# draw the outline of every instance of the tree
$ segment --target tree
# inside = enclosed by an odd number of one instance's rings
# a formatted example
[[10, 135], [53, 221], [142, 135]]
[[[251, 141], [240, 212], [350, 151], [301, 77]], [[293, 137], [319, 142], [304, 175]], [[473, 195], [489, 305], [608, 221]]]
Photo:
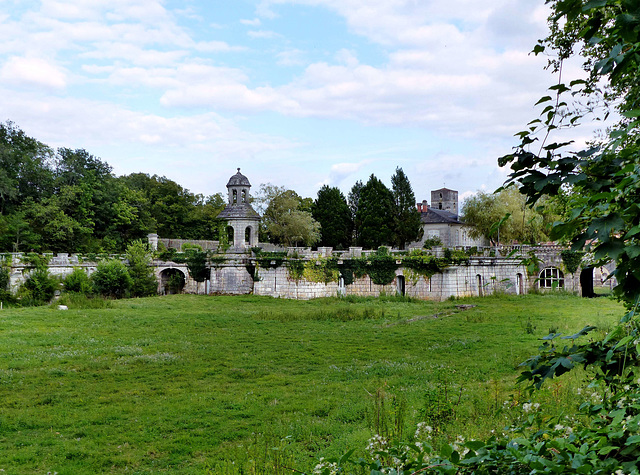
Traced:
[[91, 278], [95, 291], [102, 296], [114, 298], [121, 298], [127, 296], [133, 284], [132, 279], [125, 265], [120, 260], [114, 259], [110, 259], [99, 263]]
[[534, 206], [527, 205], [525, 196], [521, 194], [516, 187], [509, 187], [494, 193], [480, 191], [465, 201], [461, 210], [462, 221], [472, 226], [469, 233], [473, 238], [483, 236], [495, 244], [516, 242], [533, 244], [549, 240], [548, 234], [552, 223], [559, 217], [555, 205], [556, 201], [547, 197], [541, 197]]
[[207, 253], [197, 248], [191, 248], [186, 251], [187, 256], [186, 263], [191, 276], [197, 283], [199, 292], [199, 283], [203, 282], [209, 278], [209, 270], [207, 266]]
[[[555, 195], [569, 188], [568, 207], [571, 211], [552, 228], [552, 239], [565, 239], [572, 243], [573, 250], [590, 249], [598, 261], [616, 260], [617, 268], [614, 274], [618, 281], [616, 292], [630, 305], [640, 297], [640, 209], [639, 205], [640, 185], [636, 171], [640, 165], [640, 148], [637, 142], [640, 129], [638, 105], [640, 101], [640, 37], [637, 26], [638, 6], [633, 2], [614, 0], [591, 1], [584, 5], [580, 2], [563, 2], [549, 1], [553, 12], [550, 18], [551, 35], [536, 46], [534, 52], [555, 52], [558, 56], [549, 64], [560, 73], [564, 60], [578, 50], [585, 59], [584, 67], [589, 73], [588, 80], [575, 80], [567, 84], [560, 79], [538, 103], [548, 104], [541, 119], [533, 120], [529, 128], [519, 133], [521, 141], [515, 152], [500, 158], [500, 164], [511, 166], [510, 182], [518, 182], [530, 205], [544, 195]], [[605, 137], [593, 142], [588, 149], [576, 151], [569, 150], [570, 142], [552, 142], [549, 137], [557, 129], [574, 125], [587, 115], [597, 113], [602, 105], [602, 119], [608, 116], [607, 104], [615, 104], [621, 118]], [[593, 104], [601, 96], [606, 101]], [[589, 101], [584, 107], [579, 99]], [[566, 101], [578, 98], [569, 105]], [[538, 136], [544, 137], [538, 145]]]
[[395, 174], [391, 177], [392, 187], [392, 191], [395, 204], [395, 215], [394, 228], [395, 242], [399, 249], [404, 249], [405, 244], [419, 240], [423, 231], [421, 224], [421, 218], [416, 206], [415, 196], [408, 178], [400, 167], [397, 167]]
[[369, 249], [376, 249], [382, 245], [391, 245], [394, 240], [393, 224], [395, 219], [395, 206], [393, 194], [373, 173], [366, 184], [361, 188], [357, 212], [356, 221], [361, 224], [357, 232], [358, 236], [358, 244], [363, 247]]
[[126, 255], [128, 262], [128, 270], [132, 279], [131, 290], [132, 297], [143, 297], [157, 294], [158, 284], [157, 280], [150, 265], [152, 261], [152, 253], [149, 244], [140, 240], [136, 240], [129, 244], [126, 251]]
[[353, 186], [350, 191], [348, 195], [348, 203], [351, 215], [351, 219], [353, 224], [352, 231], [352, 242], [358, 242], [359, 235], [358, 233], [361, 227], [362, 223], [358, 221], [358, 217], [357, 215], [360, 198], [361, 191], [364, 185], [359, 179]]
[[286, 190], [284, 191], [277, 191], [275, 195], [271, 198], [264, 214], [262, 222], [268, 236], [271, 241], [286, 246], [292, 246], [300, 244], [310, 246], [316, 243], [320, 238], [320, 224], [312, 217], [311, 213], [300, 209], [301, 204], [306, 202], [292, 190]]
[[312, 208], [312, 216], [320, 225], [321, 232], [320, 245], [332, 247], [338, 249], [345, 249], [351, 244], [351, 231], [352, 227], [351, 214], [348, 204], [342, 192], [336, 187], [331, 187], [324, 185], [318, 192], [317, 198]]

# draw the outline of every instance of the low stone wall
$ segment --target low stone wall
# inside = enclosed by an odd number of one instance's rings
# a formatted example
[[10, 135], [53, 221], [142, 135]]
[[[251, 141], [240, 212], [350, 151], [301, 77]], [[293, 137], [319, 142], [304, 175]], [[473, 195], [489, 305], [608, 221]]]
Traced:
[[[501, 292], [512, 294], [524, 293], [538, 287], [537, 275], [527, 276], [526, 268], [520, 263], [521, 258], [507, 257], [514, 249], [521, 256], [533, 251], [540, 261], [540, 268], [551, 267], [564, 268], [560, 255], [561, 247], [551, 246], [542, 246], [538, 248], [509, 248], [482, 250], [479, 256], [472, 256], [467, 264], [445, 268], [442, 272], [427, 278], [407, 268], [396, 268], [394, 281], [387, 285], [375, 285], [369, 276], [357, 278], [349, 285], [345, 285], [342, 279], [325, 283], [292, 278], [289, 272], [287, 259], [279, 264], [274, 261], [269, 263], [274, 267], [260, 267], [256, 258], [248, 250], [228, 251], [221, 260], [217, 257], [211, 261], [209, 279], [201, 283], [194, 281], [189, 274], [187, 264], [154, 260], [152, 264], [159, 283], [158, 290], [161, 294], [167, 292], [167, 279], [172, 273], [180, 272], [186, 281], [182, 292], [205, 294], [251, 294], [294, 299], [308, 299], [341, 295], [373, 296], [401, 294], [411, 297], [428, 300], [444, 300], [450, 297], [483, 296]], [[56, 255], [49, 255], [49, 273], [62, 278], [72, 272], [74, 268], [83, 268], [90, 276], [96, 269], [98, 263], [74, 254], [60, 253]], [[293, 248], [285, 249], [290, 257], [319, 262], [328, 257], [343, 259], [355, 258], [369, 255], [374, 252], [353, 247], [344, 251], [334, 251], [330, 248], [320, 248], [314, 251], [308, 248]], [[24, 261], [21, 254], [5, 254], [0, 257], [10, 269], [10, 290], [15, 293], [32, 270]], [[564, 273], [564, 288], [569, 291], [580, 292], [580, 268], [574, 275]], [[613, 269], [597, 268], [592, 275], [596, 286], [603, 286], [603, 279]], [[433, 253], [437, 256], [444, 252], [440, 249], [434, 249]], [[106, 256], [102, 257], [119, 258], [123, 256]]]
[[519, 294], [528, 292], [532, 285], [526, 276], [526, 270], [516, 259], [493, 258], [471, 259], [470, 264], [446, 268], [443, 272], [427, 278], [417, 274], [410, 269], [402, 268], [397, 269], [395, 278], [389, 285], [376, 285], [369, 276], [357, 278], [349, 285], [341, 285], [342, 281], [334, 282], [311, 282], [303, 279], [297, 280], [291, 278], [288, 267], [284, 265], [276, 268], [260, 268], [257, 272], [257, 280], [253, 286], [253, 294], [258, 295], [305, 300], [314, 298], [344, 295], [353, 295], [367, 297], [402, 294], [419, 299], [440, 301], [452, 297], [481, 296], [497, 293]]

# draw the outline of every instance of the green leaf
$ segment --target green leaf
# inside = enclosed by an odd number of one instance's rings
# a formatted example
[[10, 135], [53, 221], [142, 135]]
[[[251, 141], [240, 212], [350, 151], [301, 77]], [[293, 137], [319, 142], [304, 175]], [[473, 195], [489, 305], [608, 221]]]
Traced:
[[631, 118], [633, 118], [640, 117], [640, 109], [632, 109], [634, 110], [625, 111], [621, 113], [624, 117]]
[[449, 459], [454, 451], [450, 444], [443, 444], [440, 453], [443, 459]]
[[552, 97], [550, 96], [545, 96], [541, 98], [540, 98], [535, 105], [538, 105], [544, 102], [551, 101], [552, 99]]
[[583, 6], [582, 10], [585, 12], [594, 8], [597, 8], [602, 7], [607, 5], [608, 1], [609, 0], [590, 0], [588, 3]]

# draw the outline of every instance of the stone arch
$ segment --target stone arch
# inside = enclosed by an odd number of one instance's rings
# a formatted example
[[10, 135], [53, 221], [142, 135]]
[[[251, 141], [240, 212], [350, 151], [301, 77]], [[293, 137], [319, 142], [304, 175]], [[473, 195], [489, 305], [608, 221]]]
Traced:
[[401, 296], [406, 296], [405, 277], [402, 275], [398, 275], [396, 276], [397, 282], [397, 294]]
[[238, 191], [235, 189], [233, 189], [232, 192], [232, 204], [237, 204], [238, 202]]
[[185, 286], [187, 277], [181, 269], [175, 268], [165, 268], [160, 273], [160, 286], [162, 294], [178, 294], [183, 292]]
[[538, 287], [541, 289], [547, 289], [564, 288], [564, 275], [562, 271], [558, 268], [553, 266], [549, 266], [541, 270], [538, 277]]
[[241, 202], [243, 203], [247, 203], [248, 201], [248, 193], [247, 189], [242, 189], [241, 196]]
[[245, 229], [244, 242], [245, 240], [246, 245], [250, 246], [254, 244], [252, 240], [253, 232], [252, 227], [248, 225]]

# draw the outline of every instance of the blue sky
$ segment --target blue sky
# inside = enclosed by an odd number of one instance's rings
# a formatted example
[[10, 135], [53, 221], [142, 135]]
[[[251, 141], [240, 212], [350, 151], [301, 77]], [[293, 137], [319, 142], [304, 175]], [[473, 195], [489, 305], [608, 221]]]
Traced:
[[29, 134], [54, 147], [84, 148], [110, 164], [117, 175], [138, 172], [168, 176], [192, 191], [207, 195], [224, 191], [227, 180], [239, 166], [257, 191], [260, 182], [283, 186], [313, 198], [322, 184], [337, 186], [346, 194], [357, 179], [365, 181], [372, 172], [387, 184], [398, 165], [410, 179], [418, 201], [429, 198], [429, 191], [446, 185], [466, 196], [480, 189], [493, 190], [503, 182], [506, 172], [497, 168], [496, 158], [509, 152], [516, 143], [514, 136], [535, 114], [533, 105], [555, 79], [543, 68], [547, 59], [529, 54], [536, 41], [546, 33], [544, 0], [232, 0], [41, 0], [0, 0], [0, 121], [11, 120]]

